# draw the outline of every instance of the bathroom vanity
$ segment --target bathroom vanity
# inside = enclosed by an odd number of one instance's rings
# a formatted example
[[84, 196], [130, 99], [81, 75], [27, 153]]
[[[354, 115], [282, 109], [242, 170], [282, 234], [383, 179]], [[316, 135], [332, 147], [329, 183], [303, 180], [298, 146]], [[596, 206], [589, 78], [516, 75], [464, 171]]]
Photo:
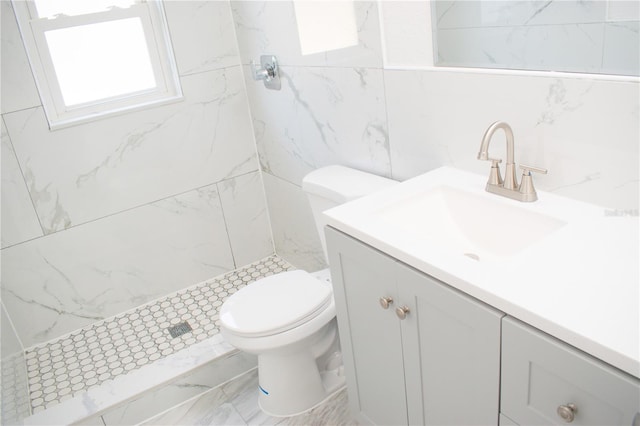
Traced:
[[326, 212], [328, 226], [326, 233], [351, 409], [361, 422], [371, 424], [577, 424], [640, 425], [640, 370], [638, 286], [638, 218], [614, 217], [598, 207], [540, 192], [538, 202], [524, 204], [484, 192], [485, 177], [445, 167]]

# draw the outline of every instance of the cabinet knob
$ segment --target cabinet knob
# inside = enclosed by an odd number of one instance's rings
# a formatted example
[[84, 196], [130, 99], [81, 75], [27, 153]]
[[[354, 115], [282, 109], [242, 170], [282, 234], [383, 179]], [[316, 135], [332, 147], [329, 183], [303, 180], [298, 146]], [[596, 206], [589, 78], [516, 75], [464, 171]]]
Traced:
[[398, 307], [395, 311], [397, 316], [400, 320], [404, 320], [407, 316], [407, 315], [410, 311], [408, 307], [407, 306], [403, 306], [402, 307]]
[[388, 309], [391, 304], [393, 304], [393, 298], [391, 297], [385, 296], [387, 297], [381, 297], [379, 300], [379, 302], [382, 308], [384, 309]]
[[574, 403], [569, 403], [565, 405], [560, 405], [557, 409], [557, 413], [566, 423], [570, 423], [574, 420], [575, 414], [577, 411], [577, 407]]

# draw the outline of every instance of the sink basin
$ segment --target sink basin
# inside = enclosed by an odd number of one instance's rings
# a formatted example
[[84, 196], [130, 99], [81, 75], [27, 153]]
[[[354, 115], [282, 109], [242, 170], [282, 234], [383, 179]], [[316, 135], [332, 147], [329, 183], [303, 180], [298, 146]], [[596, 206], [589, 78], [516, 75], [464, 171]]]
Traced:
[[478, 261], [498, 261], [512, 256], [567, 224], [556, 218], [535, 212], [506, 203], [499, 198], [495, 199], [444, 185], [439, 185], [378, 210], [375, 215], [387, 225], [397, 230], [412, 234], [415, 238]]

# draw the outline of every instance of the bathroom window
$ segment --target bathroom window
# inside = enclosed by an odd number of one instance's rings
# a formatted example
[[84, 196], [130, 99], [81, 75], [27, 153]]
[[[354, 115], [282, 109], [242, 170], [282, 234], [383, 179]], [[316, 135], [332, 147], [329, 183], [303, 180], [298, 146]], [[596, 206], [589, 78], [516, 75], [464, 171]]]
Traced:
[[51, 129], [148, 106], [180, 99], [182, 95], [162, 5], [159, 0], [13, 0], [13, 6], [49, 124]]

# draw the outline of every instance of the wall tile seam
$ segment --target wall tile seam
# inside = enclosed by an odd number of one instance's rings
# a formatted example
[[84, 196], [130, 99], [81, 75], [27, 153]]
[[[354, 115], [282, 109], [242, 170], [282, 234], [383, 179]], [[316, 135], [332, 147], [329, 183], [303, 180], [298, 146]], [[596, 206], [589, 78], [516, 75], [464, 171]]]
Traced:
[[[322, 64], [290, 64], [278, 62], [278, 67], [283, 68], [312, 68], [335, 69], [356, 69], [379, 70], [385, 70], [383, 64], [380, 64], [380, 66], [362, 66], [354, 65]], [[240, 65], [244, 68], [248, 68], [252, 65], [249, 63], [244, 63]]]
[[225, 204], [222, 198], [221, 193], [220, 182], [215, 183], [218, 201], [220, 205], [221, 214], [225, 230], [225, 234], [227, 238], [227, 242], [229, 247], [229, 251], [233, 263], [234, 269], [238, 268], [236, 257], [234, 253], [234, 246], [231, 240], [231, 236], [229, 231], [229, 227], [227, 221], [227, 216], [225, 213]]
[[[262, 198], [262, 203], [265, 207], [265, 212], [268, 223], [270, 242], [271, 240], [271, 246], [273, 253], [276, 253], [275, 238], [273, 231], [272, 220], [270, 210], [268, 207], [268, 202], [265, 183], [263, 174], [264, 175], [265, 171], [263, 171], [261, 165], [259, 164], [258, 172], [260, 183], [261, 192]], [[256, 144], [256, 150], [257, 148], [257, 142]]]
[[42, 103], [41, 102], [38, 104], [26, 107], [8, 111], [2, 111], [1, 114], [4, 120], [4, 116], [7, 115], [19, 112], [23, 112], [25, 111], [42, 107]]
[[236, 64], [226, 65], [219, 67], [215, 67], [189, 72], [179, 73], [180, 80], [184, 77], [189, 77], [210, 72], [223, 71], [229, 70], [235, 68], [242, 68], [242, 64], [238, 63]]
[[233, 31], [233, 39], [235, 42], [236, 51], [239, 52], [239, 66], [242, 79], [242, 86], [243, 94], [249, 118], [249, 125], [251, 129], [251, 134], [255, 156], [257, 160], [257, 169], [259, 176], [262, 198], [262, 204], [264, 205], [268, 224], [269, 237], [271, 242], [272, 252], [276, 253], [275, 239], [273, 231], [271, 214], [269, 210], [265, 184], [263, 177], [264, 172], [261, 164], [259, 148], [254, 125], [253, 112], [251, 101], [249, 97], [249, 91], [247, 87], [247, 82], [250, 76], [247, 72], [246, 68], [242, 62], [240, 55], [240, 47], [238, 41], [237, 28], [233, 12], [231, 9], [231, 2], [228, 3], [230, 16], [233, 23], [232, 27]]
[[297, 184], [293, 182], [292, 182], [285, 178], [277, 175], [271, 172], [265, 171], [262, 172], [265, 174], [267, 174], [281, 181], [296, 187], [297, 188], [301, 190], [302, 190], [302, 186], [301, 184]]
[[257, 172], [259, 170], [257, 169], [246, 172], [214, 182], [190, 189], [158, 199], [152, 201], [137, 205], [87, 221], [75, 224], [63, 229], [54, 231], [53, 232], [36, 237], [4, 247], [0, 251], [0, 252], [12, 247], [43, 238], [72, 229], [83, 226], [131, 211], [140, 208], [171, 199], [183, 195], [201, 190], [212, 186], [216, 186], [216, 191], [219, 192], [217, 185], [219, 183], [237, 178], [248, 174]]
[[389, 166], [388, 171], [388, 176], [384, 176], [394, 180], [393, 164], [392, 149], [392, 139], [390, 122], [389, 115], [389, 109], [387, 103], [387, 92], [386, 75], [384, 71], [381, 73], [382, 83], [382, 92], [384, 111], [384, 123], [386, 126], [386, 134], [387, 142], [386, 146], [388, 162]]
[[8, 311], [3, 301], [0, 298], [0, 304], [5, 313], [12, 331], [18, 342], [21, 350], [22, 355], [24, 356], [26, 352], [26, 348], [25, 348], [23, 343], [22, 340], [18, 334], [16, 329], [11, 318], [8, 313]]
[[401, 65], [389, 65], [381, 69], [386, 73], [388, 72], [409, 73], [444, 73], [452, 75], [466, 74], [473, 77], [480, 76], [484, 76], [487, 78], [517, 78], [530, 80], [536, 78], [567, 81], [579, 81], [583, 83], [602, 84], [630, 84], [636, 86], [640, 86], [640, 77], [608, 75], [606, 74], [594, 74], [576, 73], [553, 71], [541, 71], [519, 70], [461, 67], [447, 67], [415, 65]]
[[[43, 226], [42, 221], [38, 214], [33, 198], [25, 177], [22, 165], [20, 162], [16, 153], [14, 144], [10, 134], [9, 129], [6, 124], [4, 114], [2, 114], [1, 119], [6, 132], [9, 144], [12, 151], [13, 156], [16, 163], [20, 172], [21, 181], [24, 185], [24, 188], [29, 197], [30, 205], [37, 220], [41, 233], [42, 234], [38, 236], [30, 239], [29, 240], [40, 238], [47, 235]], [[20, 243], [20, 242], [4, 246], [5, 247], [0, 247], [0, 251]], [[1, 193], [1, 186], [0, 191]]]

